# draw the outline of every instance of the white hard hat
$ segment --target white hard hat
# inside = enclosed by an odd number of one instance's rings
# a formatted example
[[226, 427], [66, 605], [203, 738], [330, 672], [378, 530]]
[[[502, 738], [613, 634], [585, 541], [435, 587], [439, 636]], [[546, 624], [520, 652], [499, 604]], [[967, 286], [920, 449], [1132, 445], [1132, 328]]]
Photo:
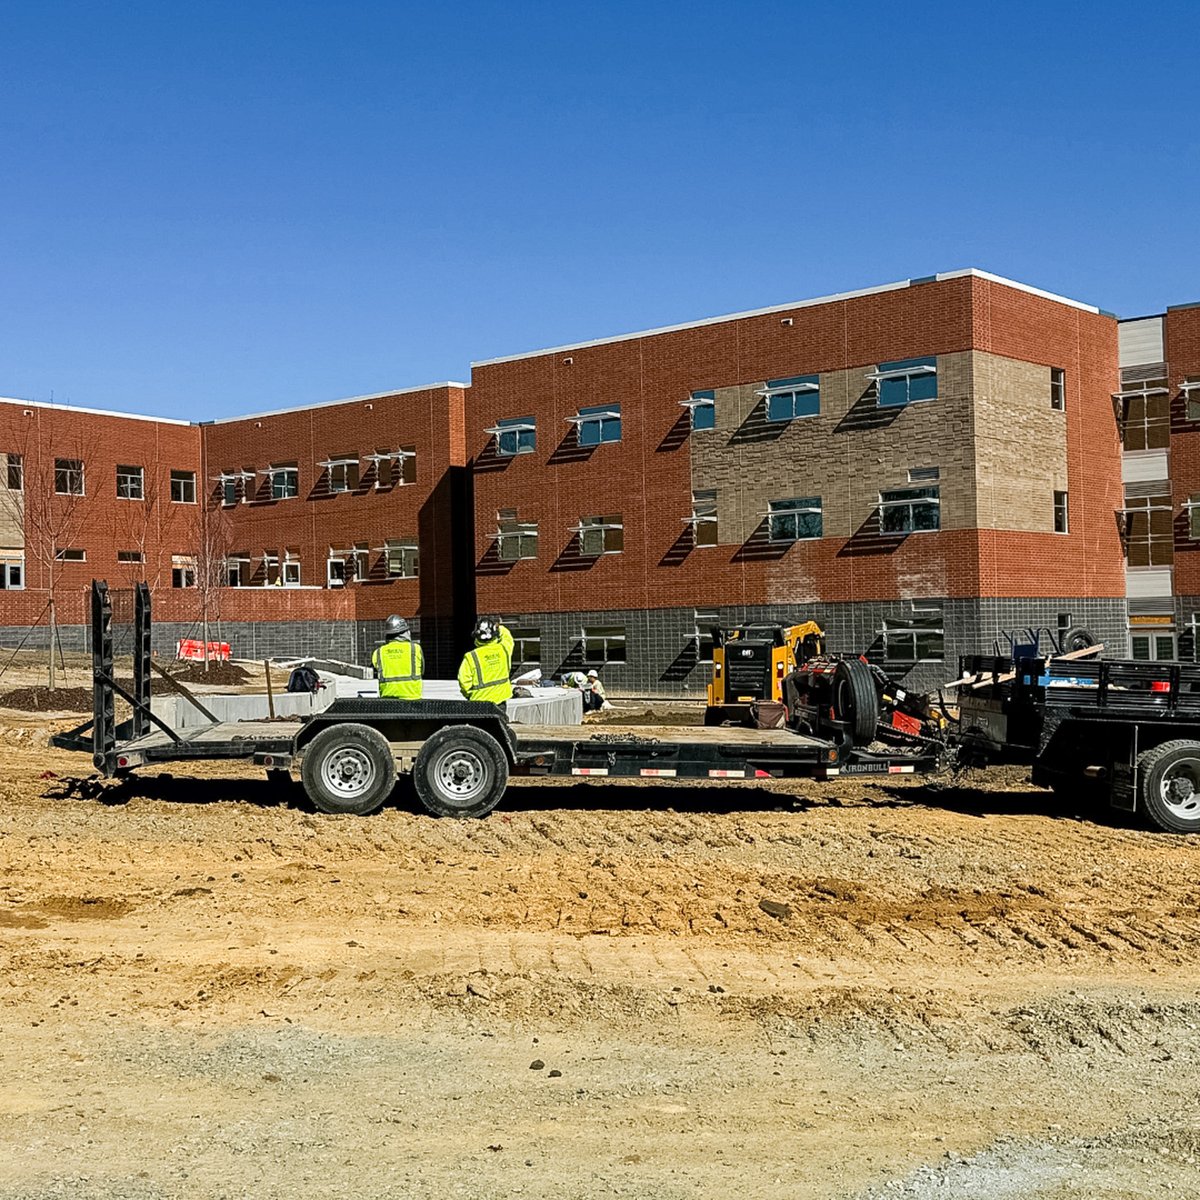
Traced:
[[588, 678], [597, 678], [599, 677], [597, 669], [592, 669], [587, 672]]

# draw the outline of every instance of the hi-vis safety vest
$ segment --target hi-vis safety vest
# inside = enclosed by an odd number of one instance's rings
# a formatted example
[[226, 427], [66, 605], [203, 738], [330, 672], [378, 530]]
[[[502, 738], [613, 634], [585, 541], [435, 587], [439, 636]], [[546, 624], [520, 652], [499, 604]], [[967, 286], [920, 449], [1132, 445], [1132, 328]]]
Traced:
[[375, 650], [372, 657], [372, 663], [379, 681], [379, 693], [381, 697], [397, 698], [407, 700], [418, 700], [422, 698], [423, 653], [419, 644], [405, 638], [387, 642]]
[[467, 700], [484, 701], [501, 704], [512, 697], [513, 692], [510, 680], [513, 639], [507, 628], [501, 625], [497, 641], [482, 644], [467, 652], [462, 661], [458, 674], [458, 680], [461, 692]]

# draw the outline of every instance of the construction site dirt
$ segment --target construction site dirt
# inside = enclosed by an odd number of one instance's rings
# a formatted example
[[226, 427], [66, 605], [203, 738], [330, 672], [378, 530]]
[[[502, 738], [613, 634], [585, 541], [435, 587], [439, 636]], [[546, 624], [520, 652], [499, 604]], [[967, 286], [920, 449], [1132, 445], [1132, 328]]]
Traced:
[[686, 786], [515, 781], [499, 809], [483, 821], [434, 820], [400, 799], [369, 819], [315, 814], [299, 791], [246, 767], [205, 763], [181, 773], [102, 782], [84, 757], [47, 748], [48, 732], [72, 722], [0, 711], [0, 1197], [446, 1197], [836, 1197], [1116, 1198], [1196, 1194], [1200, 1151], [1200, 843], [1065, 810], [1017, 770], [939, 781], [869, 780]]

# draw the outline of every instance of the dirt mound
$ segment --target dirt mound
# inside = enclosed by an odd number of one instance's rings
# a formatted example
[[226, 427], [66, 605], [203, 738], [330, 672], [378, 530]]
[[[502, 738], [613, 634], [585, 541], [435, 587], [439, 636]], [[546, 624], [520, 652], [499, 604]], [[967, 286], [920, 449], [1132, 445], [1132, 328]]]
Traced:
[[204, 683], [216, 685], [240, 685], [246, 683], [251, 676], [244, 668], [229, 662], [210, 661], [206, 671], [203, 662], [177, 661], [165, 668], [172, 679], [184, 683]]
[[58, 711], [87, 713], [93, 709], [93, 694], [91, 688], [75, 687], [62, 687], [51, 690], [45, 687], [31, 686], [12, 689], [0, 695], [0, 706], [31, 712], [45, 712]]

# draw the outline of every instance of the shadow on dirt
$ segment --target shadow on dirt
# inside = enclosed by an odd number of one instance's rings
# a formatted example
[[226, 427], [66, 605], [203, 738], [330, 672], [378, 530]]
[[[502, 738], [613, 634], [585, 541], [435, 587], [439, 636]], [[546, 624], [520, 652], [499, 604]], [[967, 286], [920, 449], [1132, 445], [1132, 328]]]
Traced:
[[54, 780], [42, 796], [46, 799], [95, 801], [109, 807], [120, 807], [137, 798], [183, 804], [204, 804], [224, 802], [244, 803], [265, 808], [286, 807], [309, 812], [316, 811], [297, 781], [286, 782], [262, 778], [257, 779], [194, 777], [162, 773], [151, 775], [132, 774], [118, 779], [106, 779], [96, 776], [81, 778], [64, 776]]
[[[522, 780], [509, 788], [497, 810], [501, 813], [544, 813], [556, 810], [646, 812], [722, 815], [768, 813], [802, 813], [825, 809], [879, 809], [930, 808], [978, 818], [997, 816], [1036, 816], [1056, 820], [1087, 821], [1106, 826], [1129, 826], [1132, 818], [1081, 798], [1067, 799], [1031, 785], [988, 786], [985, 774], [933, 782], [904, 784], [865, 777], [861, 782], [842, 779], [835, 784], [798, 780], [772, 785], [590, 782], [563, 783]], [[297, 780], [195, 777], [162, 773], [150, 775], [133, 774], [122, 779], [59, 777], [42, 793], [45, 799], [94, 801], [109, 807], [122, 806], [139, 799], [186, 805], [241, 803], [261, 808], [283, 807], [306, 813], [317, 812]], [[409, 780], [402, 777], [385, 808], [425, 814]]]

